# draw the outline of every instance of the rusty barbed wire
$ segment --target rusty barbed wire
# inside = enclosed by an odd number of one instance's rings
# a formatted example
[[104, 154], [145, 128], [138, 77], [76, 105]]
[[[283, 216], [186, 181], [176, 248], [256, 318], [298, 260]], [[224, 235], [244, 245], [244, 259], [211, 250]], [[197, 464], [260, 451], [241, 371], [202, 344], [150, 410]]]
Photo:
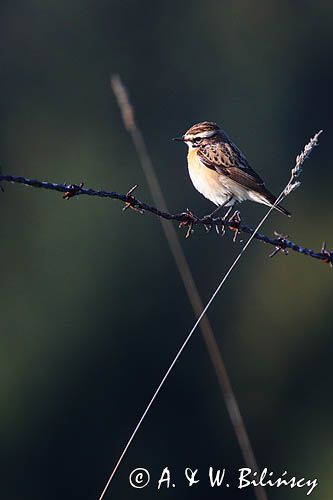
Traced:
[[[232, 229], [247, 234], [252, 235], [255, 230], [251, 227], [236, 220], [224, 221], [222, 217], [218, 217], [207, 220], [207, 217], [197, 217], [189, 212], [185, 212], [173, 214], [160, 210], [156, 207], [141, 201], [133, 195], [132, 187], [125, 195], [114, 191], [100, 190], [84, 187], [84, 183], [76, 184], [65, 184], [31, 179], [23, 176], [7, 175], [0, 175], [0, 183], [5, 182], [24, 185], [36, 188], [51, 190], [64, 193], [64, 198], [68, 200], [74, 197], [83, 195], [117, 200], [125, 203], [125, 205], [139, 213], [149, 213], [169, 221], [175, 221], [186, 226], [190, 225], [192, 229], [196, 226], [202, 226], [207, 229], [207, 226], [212, 227], [219, 231], [224, 227]], [[333, 268], [333, 250], [326, 250], [326, 244], [321, 246], [321, 250], [317, 252], [311, 249], [298, 244], [279, 234], [273, 238], [258, 232], [254, 237], [257, 240], [275, 247], [275, 249], [288, 250], [316, 259], [328, 264]]]

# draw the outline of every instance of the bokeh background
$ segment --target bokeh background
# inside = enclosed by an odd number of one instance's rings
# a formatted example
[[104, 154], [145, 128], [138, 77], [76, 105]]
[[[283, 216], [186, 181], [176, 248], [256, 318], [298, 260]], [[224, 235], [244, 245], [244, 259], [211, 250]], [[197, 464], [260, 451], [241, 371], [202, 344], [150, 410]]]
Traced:
[[[319, 146], [305, 165], [302, 187], [284, 203], [294, 216], [290, 220], [273, 213], [263, 230], [270, 235], [276, 228], [301, 244], [319, 249], [324, 238], [332, 248], [332, 167], [333, 3], [328, 1], [208, 1], [42, 0], [2, 0], [0, 21], [1, 53], [1, 161], [3, 172], [59, 182], [85, 182], [86, 186], [126, 192], [134, 183], [140, 184], [138, 196], [147, 202], [152, 200], [130, 140], [122, 124], [109, 79], [111, 73], [119, 72], [127, 86], [170, 209], [174, 212], [189, 208], [202, 215], [213, 207], [193, 189], [186, 170], [185, 147], [169, 141], [197, 121], [214, 120], [223, 126], [276, 194], [286, 183], [296, 155], [319, 128], [325, 129]], [[1, 447], [0, 498], [6, 500], [96, 499], [153, 390], [193, 324], [193, 314], [157, 218], [122, 211], [118, 202], [82, 197], [65, 202], [60, 194], [7, 184], [0, 198], [1, 235], [0, 436]], [[318, 478], [319, 485], [310, 497], [325, 500], [332, 496], [333, 451], [332, 444], [332, 271], [321, 263], [296, 254], [267, 259], [271, 249], [255, 241], [208, 313], [210, 318], [259, 462], [278, 475], [285, 470], [299, 477]], [[254, 499], [253, 489], [236, 490], [237, 469], [244, 465], [207, 352], [198, 331], [178, 363], [129, 450], [106, 498], [132, 499], [226, 497], [230, 499]], [[198, 230], [190, 240], [181, 239], [203, 299], [207, 300], [240, 248], [240, 243]], [[211, 490], [206, 479], [208, 466], [227, 468], [234, 484], [229, 490]], [[139, 466], [149, 468], [153, 482], [144, 490], [135, 490], [127, 483], [130, 470]], [[304, 499], [305, 489], [269, 489], [269, 499]], [[177, 488], [157, 492], [157, 481], [164, 466], [170, 467]], [[242, 206], [243, 220], [253, 225], [264, 213], [264, 207], [248, 203]], [[183, 478], [184, 467], [200, 468], [201, 486], [186, 488]]]

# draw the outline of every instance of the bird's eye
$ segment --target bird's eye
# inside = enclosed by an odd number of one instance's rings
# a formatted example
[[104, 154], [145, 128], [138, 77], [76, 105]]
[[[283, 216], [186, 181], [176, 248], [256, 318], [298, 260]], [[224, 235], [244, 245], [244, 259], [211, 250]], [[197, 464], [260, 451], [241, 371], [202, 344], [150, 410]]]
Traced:
[[193, 142], [197, 144], [203, 139], [200, 137], [195, 137], [194, 139], [193, 137]]

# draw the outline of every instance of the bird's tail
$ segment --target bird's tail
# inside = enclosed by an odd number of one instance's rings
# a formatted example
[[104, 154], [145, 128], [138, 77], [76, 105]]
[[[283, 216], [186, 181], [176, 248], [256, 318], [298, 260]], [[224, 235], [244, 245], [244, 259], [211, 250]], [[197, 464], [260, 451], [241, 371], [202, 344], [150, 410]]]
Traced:
[[[264, 203], [270, 206], [271, 206], [275, 203], [277, 198], [272, 194], [268, 191], [267, 190], [265, 194], [263, 197]], [[283, 214], [289, 217], [291, 217], [292, 214], [283, 207], [283, 206], [279, 204], [274, 207], [274, 208]]]
[[287, 216], [290, 217], [292, 216], [292, 214], [282, 206], [280, 205], [276, 205], [275, 207], [278, 211]]

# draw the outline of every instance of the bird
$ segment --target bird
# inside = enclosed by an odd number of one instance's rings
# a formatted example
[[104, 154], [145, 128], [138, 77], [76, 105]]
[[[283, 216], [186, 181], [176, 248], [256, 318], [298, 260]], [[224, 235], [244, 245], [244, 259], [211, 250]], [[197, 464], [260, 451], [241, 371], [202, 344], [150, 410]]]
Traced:
[[[196, 124], [189, 128], [182, 137], [177, 137], [172, 140], [185, 142], [188, 147], [188, 153], [187, 158], [189, 175], [194, 186], [203, 196], [215, 204], [217, 208], [208, 217], [210, 217], [223, 207], [229, 207], [226, 217], [235, 205], [244, 201], [249, 200], [272, 207], [277, 199], [266, 187], [262, 179], [252, 168], [244, 155], [221, 128], [214, 122], [205, 121]], [[278, 203], [274, 208], [283, 214], [290, 217], [291, 213]]]

